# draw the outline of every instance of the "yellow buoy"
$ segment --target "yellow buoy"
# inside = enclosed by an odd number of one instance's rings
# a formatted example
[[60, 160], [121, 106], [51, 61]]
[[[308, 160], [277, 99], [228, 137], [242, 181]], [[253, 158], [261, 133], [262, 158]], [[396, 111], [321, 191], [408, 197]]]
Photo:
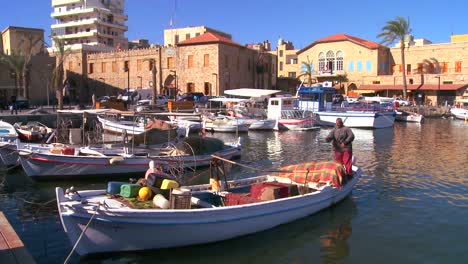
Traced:
[[139, 200], [143, 201], [147, 201], [147, 200], [151, 199], [152, 195], [152, 192], [150, 188], [146, 187], [142, 187], [139, 191], [138, 196]]

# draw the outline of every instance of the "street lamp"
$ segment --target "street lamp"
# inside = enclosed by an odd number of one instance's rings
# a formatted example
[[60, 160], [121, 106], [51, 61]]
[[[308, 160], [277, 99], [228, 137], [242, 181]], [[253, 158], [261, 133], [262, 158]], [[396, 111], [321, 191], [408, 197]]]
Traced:
[[434, 77], [438, 79], [438, 84], [437, 99], [437, 104], [440, 105], [440, 75]]

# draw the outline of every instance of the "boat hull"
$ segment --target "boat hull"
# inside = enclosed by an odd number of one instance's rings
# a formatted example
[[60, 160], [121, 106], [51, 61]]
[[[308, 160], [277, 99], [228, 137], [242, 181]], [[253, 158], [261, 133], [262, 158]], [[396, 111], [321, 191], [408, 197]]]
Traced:
[[276, 120], [258, 120], [251, 122], [249, 126], [249, 130], [272, 130], [275, 128], [276, 124]]
[[19, 157], [16, 144], [7, 142], [0, 142], [0, 166], [4, 166], [9, 167], [14, 166], [18, 164]]
[[450, 111], [453, 116], [458, 119], [464, 120], [468, 120], [468, 109], [458, 108], [451, 108]]
[[406, 112], [402, 112], [398, 111], [397, 110], [395, 119], [396, 121], [405, 122], [410, 122], [421, 123], [423, 120], [423, 115], [421, 115], [416, 113]]
[[319, 120], [319, 124], [325, 126], [335, 126], [337, 118], [342, 118], [344, 125], [348, 127], [361, 128], [381, 128], [392, 127], [394, 124], [396, 113], [394, 112], [372, 112], [350, 111], [345, 112], [316, 112]]
[[[148, 167], [149, 162], [153, 160], [171, 167], [184, 168], [190, 168], [210, 165], [209, 164], [212, 158], [210, 154], [201, 155], [167, 156], [153, 156], [147, 157], [133, 156], [129, 157], [111, 156], [86, 156], [60, 155], [30, 151], [21, 151], [19, 158], [22, 166], [27, 175], [37, 180], [56, 179], [68, 179], [88, 177], [104, 177], [108, 178], [131, 175], [144, 175]], [[240, 156], [241, 151], [240, 147], [232, 147], [212, 153], [228, 159], [231, 159]]]
[[[360, 175], [360, 171], [345, 185], [340, 189], [327, 186], [320, 192], [312, 193], [265, 202], [236, 206], [186, 210], [135, 210], [125, 213], [112, 212], [112, 210], [107, 210], [98, 211], [76, 248], [77, 253], [81, 255], [106, 252], [143, 250], [167, 248], [201, 244], [225, 240], [270, 229], [279, 225], [288, 223], [315, 213], [341, 201], [350, 194]], [[57, 188], [57, 198], [60, 216], [63, 227], [71, 242], [74, 246], [90, 219], [94, 210], [79, 212], [67, 206], [62, 188]]]
[[249, 126], [242, 124], [230, 125], [232, 124], [225, 124], [219, 125], [207, 123], [205, 126], [206, 131], [221, 132], [233, 133], [240, 132], [248, 132], [249, 128]]

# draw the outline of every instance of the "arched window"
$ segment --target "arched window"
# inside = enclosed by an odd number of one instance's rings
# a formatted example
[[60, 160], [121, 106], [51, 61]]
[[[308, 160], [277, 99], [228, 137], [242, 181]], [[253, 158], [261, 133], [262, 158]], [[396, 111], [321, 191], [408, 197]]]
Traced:
[[339, 71], [343, 71], [343, 52], [341, 51], [337, 51], [336, 56], [336, 70]]
[[325, 70], [333, 71], [335, 68], [335, 56], [333, 51], [328, 51], [326, 55], [326, 61]]
[[319, 65], [319, 69], [317, 70], [322, 71], [323, 71], [325, 67], [325, 56], [323, 52], [320, 52], [318, 56]]

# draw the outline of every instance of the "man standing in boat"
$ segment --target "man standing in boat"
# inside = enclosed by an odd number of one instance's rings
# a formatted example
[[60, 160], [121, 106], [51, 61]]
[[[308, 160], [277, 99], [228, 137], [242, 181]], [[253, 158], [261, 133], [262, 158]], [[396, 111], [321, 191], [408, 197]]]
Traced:
[[351, 129], [344, 126], [341, 118], [336, 118], [336, 125], [334, 129], [330, 132], [326, 138], [326, 142], [332, 142], [334, 153], [334, 161], [338, 162], [344, 166], [347, 175], [352, 175], [352, 143], [354, 139], [354, 135]]

